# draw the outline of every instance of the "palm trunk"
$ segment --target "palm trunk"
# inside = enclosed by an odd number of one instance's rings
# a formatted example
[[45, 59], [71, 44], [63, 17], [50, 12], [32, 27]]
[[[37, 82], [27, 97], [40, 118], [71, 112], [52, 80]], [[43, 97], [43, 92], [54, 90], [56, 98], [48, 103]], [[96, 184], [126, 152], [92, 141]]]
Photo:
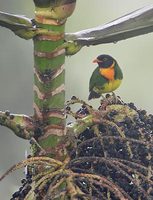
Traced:
[[[46, 155], [57, 159], [61, 159], [65, 158], [64, 144], [60, 144], [62, 139], [65, 134], [65, 110], [64, 106], [65, 102], [65, 68], [64, 70], [65, 55], [64, 40], [65, 24], [67, 17], [73, 12], [75, 5], [75, 0], [71, 1], [67, 0], [62, 3], [62, 0], [59, 5], [57, 4], [52, 7], [36, 7], [35, 16], [35, 22], [37, 27], [39, 27], [39, 33], [34, 39], [34, 104], [34, 120], [38, 129], [36, 127], [35, 136], [37, 141], [42, 148], [46, 151]], [[41, 152], [36, 152], [36, 156], [41, 154]]]

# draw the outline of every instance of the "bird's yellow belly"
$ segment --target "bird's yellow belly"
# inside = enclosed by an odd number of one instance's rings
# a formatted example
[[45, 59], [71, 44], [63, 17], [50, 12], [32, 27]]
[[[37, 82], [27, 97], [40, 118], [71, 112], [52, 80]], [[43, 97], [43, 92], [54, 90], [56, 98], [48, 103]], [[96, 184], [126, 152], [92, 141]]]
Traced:
[[112, 80], [106, 83], [100, 88], [101, 87], [97, 88], [94, 88], [94, 91], [100, 94], [111, 92], [117, 89], [120, 85], [122, 80], [118, 79], [114, 80]]

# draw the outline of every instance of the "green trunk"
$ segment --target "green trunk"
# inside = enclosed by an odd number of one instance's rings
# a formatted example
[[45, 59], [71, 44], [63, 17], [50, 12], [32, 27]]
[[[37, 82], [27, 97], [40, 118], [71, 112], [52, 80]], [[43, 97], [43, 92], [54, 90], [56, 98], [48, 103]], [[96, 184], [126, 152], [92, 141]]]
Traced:
[[[39, 29], [38, 34], [33, 38], [34, 44], [34, 117], [36, 124], [39, 128], [35, 130], [35, 137], [40, 146], [46, 151], [46, 155], [62, 160], [66, 157], [63, 143], [62, 145], [63, 136], [65, 135], [65, 118], [66, 120], [64, 104], [65, 106], [65, 68], [64, 70], [65, 55], [64, 40], [65, 24], [67, 17], [73, 12], [75, 5], [75, 1], [66, 0], [62, 5], [62, 0], [60, 3], [53, 1], [54, 5], [48, 7], [40, 5], [38, 8], [39, 3], [37, 1], [35, 12], [35, 21], [36, 25]], [[35, 155], [41, 155], [42, 152], [36, 152]]]

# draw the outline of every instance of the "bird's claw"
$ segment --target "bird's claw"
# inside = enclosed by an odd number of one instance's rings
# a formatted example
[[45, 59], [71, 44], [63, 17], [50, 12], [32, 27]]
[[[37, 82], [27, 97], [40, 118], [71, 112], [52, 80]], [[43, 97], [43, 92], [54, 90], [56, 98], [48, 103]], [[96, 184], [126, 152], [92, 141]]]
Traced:
[[123, 103], [119, 96], [115, 96], [117, 95], [113, 92], [112, 91], [112, 95], [108, 94], [107, 93], [104, 97], [102, 94], [101, 105], [99, 109], [101, 110], [105, 110], [108, 105], [117, 104], [122, 104]]

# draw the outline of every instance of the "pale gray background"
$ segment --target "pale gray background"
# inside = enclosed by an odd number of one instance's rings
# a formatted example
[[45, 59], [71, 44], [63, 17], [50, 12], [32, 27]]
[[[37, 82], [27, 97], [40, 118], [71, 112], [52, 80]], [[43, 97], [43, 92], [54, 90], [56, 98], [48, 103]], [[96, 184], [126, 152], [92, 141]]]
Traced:
[[[88, 91], [88, 84], [89, 78], [95, 66], [92, 63], [93, 58], [102, 53], [106, 53], [115, 57], [122, 68], [124, 73], [124, 80], [121, 86], [115, 93], [120, 96], [127, 102], [133, 101], [140, 108], [146, 109], [149, 113], [153, 113], [153, 88], [153, 34], [146, 35], [120, 42], [116, 44], [106, 44], [88, 48], [84, 48], [76, 55], [66, 59], [66, 77], [67, 98], [68, 100], [73, 94], [87, 101]], [[4, 110], [8, 109], [14, 113], [19, 113], [32, 114], [33, 112], [32, 108], [33, 98], [32, 86], [33, 82], [33, 58], [32, 54], [33, 48], [32, 41], [27, 41], [19, 38], [10, 31], [4, 28], [0, 28], [0, 110]], [[68, 20], [67, 27], [67, 32], [72, 32], [96, 26], [110, 21], [136, 9], [153, 3], [153, 0], [130, 0], [126, 1], [122, 0], [77, 0], [77, 5], [74, 15]], [[24, 152], [29, 146], [27, 142], [13, 135], [11, 131], [4, 127], [0, 127], [0, 174], [4, 173], [10, 166], [23, 159], [24, 159]], [[34, 6], [32, 0], [0, 0], [0, 10], [6, 12], [25, 15], [29, 17], [33, 17]], [[18, 171], [20, 172], [13, 173], [0, 183], [0, 200], [9, 200], [12, 194], [19, 186], [23, 170]], [[97, 108], [98, 100], [90, 102]]]

